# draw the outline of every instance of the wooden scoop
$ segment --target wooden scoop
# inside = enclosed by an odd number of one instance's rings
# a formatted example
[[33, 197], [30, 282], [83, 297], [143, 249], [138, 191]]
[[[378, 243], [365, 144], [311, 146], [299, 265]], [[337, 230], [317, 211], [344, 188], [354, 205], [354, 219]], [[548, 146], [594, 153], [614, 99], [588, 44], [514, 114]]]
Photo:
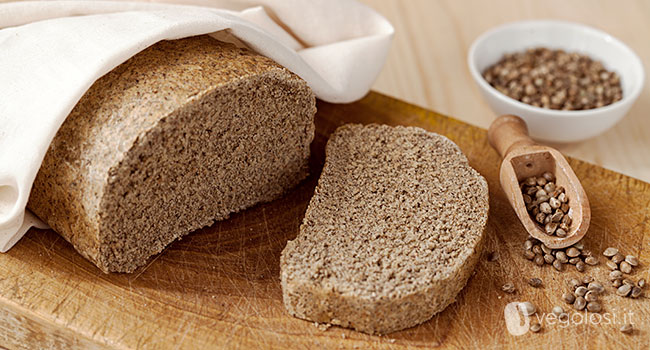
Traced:
[[[503, 190], [520, 220], [530, 235], [539, 240], [552, 249], [557, 249], [567, 247], [579, 241], [587, 232], [591, 217], [590, 206], [585, 192], [575, 174], [561, 153], [550, 147], [536, 144], [528, 135], [528, 129], [525, 123], [521, 118], [511, 115], [504, 115], [496, 119], [491, 125], [488, 131], [488, 139], [491, 146], [496, 149], [503, 159], [500, 170], [500, 182]], [[567, 236], [562, 238], [546, 234], [543, 227], [532, 219], [526, 208], [520, 186], [520, 182], [529, 177], [534, 176], [538, 177], [545, 172], [553, 173], [556, 179], [556, 185], [564, 187], [570, 209], [568, 213], [572, 220]]]

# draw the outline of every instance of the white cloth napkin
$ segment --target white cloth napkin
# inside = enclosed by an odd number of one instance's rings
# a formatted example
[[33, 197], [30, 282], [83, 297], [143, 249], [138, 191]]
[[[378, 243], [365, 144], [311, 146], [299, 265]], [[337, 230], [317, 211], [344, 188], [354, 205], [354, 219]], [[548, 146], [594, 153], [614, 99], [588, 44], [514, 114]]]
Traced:
[[5, 252], [13, 246], [31, 226], [47, 227], [25, 209], [33, 182], [50, 143], [66, 117], [85, 92], [98, 78], [147, 47], [161, 40], [213, 33], [221, 37], [232, 35], [252, 49], [274, 60], [305, 79], [318, 97], [329, 102], [342, 103], [354, 101], [365, 95], [384, 64], [394, 29], [382, 16], [365, 6], [352, 0], [185, 0], [166, 3], [111, 1], [33, 1], [0, 4], [0, 251]]

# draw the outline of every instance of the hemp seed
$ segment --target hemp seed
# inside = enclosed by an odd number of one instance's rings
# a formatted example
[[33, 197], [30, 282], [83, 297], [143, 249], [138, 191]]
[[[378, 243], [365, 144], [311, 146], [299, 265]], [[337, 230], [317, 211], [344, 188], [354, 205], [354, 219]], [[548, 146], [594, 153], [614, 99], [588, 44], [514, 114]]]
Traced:
[[554, 315], [559, 317], [560, 315], [564, 313], [564, 311], [562, 307], [560, 306], [555, 306], [554, 308], [553, 306], [552, 312]]
[[617, 264], [610, 260], [606, 261], [606, 266], [611, 270], [618, 270], [618, 264]]
[[542, 284], [542, 280], [538, 278], [532, 278], [528, 280], [528, 284], [533, 287], [537, 288], [541, 286]]
[[603, 293], [604, 291], [605, 290], [603, 285], [598, 282], [590, 282], [588, 285], [587, 289], [592, 292], [599, 294]]
[[632, 325], [628, 323], [629, 324], [624, 324], [624, 325], [620, 327], [620, 332], [626, 334], [630, 334], [632, 333], [634, 329]]
[[585, 263], [589, 265], [594, 266], [598, 264], [598, 259], [596, 257], [592, 256], [587, 256], [584, 261]]
[[562, 295], [562, 299], [567, 303], [569, 304], [573, 304], [575, 300], [576, 299], [574, 294], [572, 293], [567, 292]]
[[643, 288], [644, 288], [646, 284], [646, 280], [642, 278], [643, 279], [640, 279], [637, 283], [638, 287]]
[[604, 250], [603, 255], [607, 257], [611, 257], [617, 254], [618, 253], [618, 249], [611, 247], [609, 247]]
[[525, 250], [524, 253], [524, 257], [528, 260], [533, 260], [535, 257], [535, 253], [534, 253], [530, 250]]
[[625, 256], [624, 256], [620, 253], [618, 253], [611, 257], [611, 261], [612, 261], [617, 264], [619, 264], [625, 260]]
[[580, 251], [574, 247], [571, 247], [566, 250], [566, 255], [569, 257], [574, 258], [579, 256], [580, 255]]
[[625, 262], [626, 262], [630, 265], [634, 267], [638, 266], [639, 262], [637, 258], [635, 256], [631, 255], [627, 255], [625, 258]]
[[602, 308], [600, 304], [596, 301], [592, 301], [592, 302], [587, 303], [586, 307], [589, 312], [593, 312], [597, 313], [601, 311]]
[[640, 287], [634, 286], [632, 288], [629, 296], [632, 298], [637, 298], [642, 294], [642, 290]]
[[584, 297], [587, 302], [593, 302], [598, 300], [596, 293], [590, 291], [586, 293]]
[[619, 279], [621, 279], [623, 276], [622, 272], [617, 270], [613, 270], [615, 271], [611, 271], [609, 275], [610, 280], [613, 281]]
[[632, 270], [632, 265], [630, 264], [626, 261], [622, 261], [619, 266], [621, 272], [629, 274]]
[[541, 325], [539, 323], [535, 322], [533, 322], [530, 326], [530, 331], [536, 333], [540, 332], [541, 328]]
[[535, 305], [528, 301], [524, 302], [519, 304], [519, 308], [525, 316], [529, 316], [533, 315], [536, 311], [536, 309]]
[[501, 289], [502, 289], [502, 291], [509, 294], [513, 294], [516, 290], [516, 289], [513, 283], [509, 282], [503, 285]]
[[574, 308], [575, 309], [579, 311], [584, 309], [586, 305], [586, 300], [581, 296], [577, 296], [573, 304]]
[[586, 287], [582, 286], [578, 286], [575, 291], [575, 295], [580, 297], [584, 297], [586, 294], [588, 290]]
[[632, 289], [630, 285], [626, 284], [624, 284], [619, 287], [618, 288], [616, 292], [617, 295], [622, 296], [624, 297], [629, 295]]
[[[620, 78], [617, 73], [606, 69], [601, 62], [596, 61], [585, 55], [579, 53], [538, 47], [519, 52], [506, 54], [496, 63], [488, 68], [482, 73], [485, 80], [498, 91], [512, 98], [536, 107], [560, 110], [580, 110], [597, 108], [611, 104], [621, 99], [623, 95]], [[543, 176], [537, 179], [536, 184], [542, 186], [549, 180]]]

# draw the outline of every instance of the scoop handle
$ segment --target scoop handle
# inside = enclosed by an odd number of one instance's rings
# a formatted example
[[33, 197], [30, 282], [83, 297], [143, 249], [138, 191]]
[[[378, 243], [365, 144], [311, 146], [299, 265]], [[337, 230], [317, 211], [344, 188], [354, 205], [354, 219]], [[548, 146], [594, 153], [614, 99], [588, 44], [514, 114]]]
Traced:
[[500, 155], [503, 158], [514, 149], [522, 146], [533, 145], [536, 143], [529, 137], [527, 125], [524, 120], [517, 116], [511, 115], [502, 115], [495, 120], [491, 125], [488, 131], [488, 140], [490, 144]]

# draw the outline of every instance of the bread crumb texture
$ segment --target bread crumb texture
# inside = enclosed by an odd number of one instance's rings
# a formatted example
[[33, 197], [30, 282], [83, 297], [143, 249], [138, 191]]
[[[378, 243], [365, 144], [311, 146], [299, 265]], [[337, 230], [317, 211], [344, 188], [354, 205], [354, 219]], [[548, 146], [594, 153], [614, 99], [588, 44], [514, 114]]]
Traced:
[[303, 319], [348, 327], [371, 334], [385, 334], [417, 325], [427, 320], [450, 304], [466, 283], [478, 260], [489, 209], [487, 181], [470, 166], [466, 158], [457, 145], [445, 137], [419, 128], [381, 125], [343, 125], [332, 135], [326, 146], [326, 162], [313, 197], [308, 207], [298, 236], [287, 244], [281, 256], [281, 279], [284, 303], [290, 314]]
[[136, 55], [95, 82], [74, 108], [54, 138], [34, 183], [28, 207], [73, 245], [83, 255], [104, 271], [131, 272], [180, 237], [257, 203], [274, 200], [307, 176], [309, 147], [314, 135], [315, 96], [304, 81], [267, 58], [205, 36], [200, 36], [172, 41], [161, 41]]

